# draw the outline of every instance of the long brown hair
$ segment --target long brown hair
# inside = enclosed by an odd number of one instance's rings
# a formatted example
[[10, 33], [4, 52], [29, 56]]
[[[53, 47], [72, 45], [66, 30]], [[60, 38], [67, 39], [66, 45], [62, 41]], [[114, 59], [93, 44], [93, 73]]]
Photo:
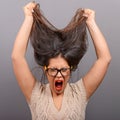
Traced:
[[38, 64], [42, 66], [48, 66], [50, 58], [53, 58], [59, 56], [57, 55], [61, 55], [68, 63], [71, 66], [75, 69], [85, 53], [87, 49], [87, 40], [86, 23], [86, 19], [87, 18], [83, 17], [83, 11], [80, 9], [78, 9], [75, 15], [67, 26], [63, 29], [58, 29], [54, 26], [45, 18], [40, 9], [39, 4], [37, 4], [33, 11], [34, 11], [33, 13], [34, 21], [30, 36], [30, 40], [34, 49], [34, 56], [37, 63]]

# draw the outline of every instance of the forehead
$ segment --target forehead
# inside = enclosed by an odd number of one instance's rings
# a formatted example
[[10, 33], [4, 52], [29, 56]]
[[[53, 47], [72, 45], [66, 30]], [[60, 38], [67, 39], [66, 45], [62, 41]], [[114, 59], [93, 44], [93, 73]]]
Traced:
[[55, 67], [59, 68], [64, 67], [68, 67], [69, 66], [66, 60], [60, 56], [59, 56], [55, 58], [51, 58], [49, 61], [49, 65], [47, 66], [51, 67]]

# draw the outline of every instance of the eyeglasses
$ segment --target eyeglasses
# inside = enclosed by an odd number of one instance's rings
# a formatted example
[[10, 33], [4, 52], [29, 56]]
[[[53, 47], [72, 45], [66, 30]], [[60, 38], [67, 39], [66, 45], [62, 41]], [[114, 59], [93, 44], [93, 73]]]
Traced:
[[59, 71], [61, 74], [61, 75], [65, 77], [70, 75], [71, 69], [72, 68], [63, 68], [59, 69], [55, 68], [46, 68], [46, 70], [49, 76], [56, 77]]

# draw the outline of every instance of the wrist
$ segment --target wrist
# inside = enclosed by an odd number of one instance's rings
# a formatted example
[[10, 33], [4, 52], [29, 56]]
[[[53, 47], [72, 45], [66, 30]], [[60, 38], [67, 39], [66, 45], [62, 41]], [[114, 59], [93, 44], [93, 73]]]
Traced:
[[33, 22], [33, 16], [25, 16], [25, 20]]
[[33, 23], [33, 17], [31, 16], [25, 16], [24, 21], [25, 24], [27, 25], [27, 24], [31, 26]]
[[96, 22], [93, 18], [92, 20], [86, 21], [87, 26], [92, 28], [96, 26]]
[[23, 24], [25, 24], [26, 28], [30, 28], [28, 27], [32, 26], [33, 22], [33, 17], [31, 16], [32, 17], [28, 16], [25, 16]]
[[91, 25], [96, 24], [95, 20], [93, 19], [89, 19], [91, 20], [87, 20], [86, 23], [87, 25]]

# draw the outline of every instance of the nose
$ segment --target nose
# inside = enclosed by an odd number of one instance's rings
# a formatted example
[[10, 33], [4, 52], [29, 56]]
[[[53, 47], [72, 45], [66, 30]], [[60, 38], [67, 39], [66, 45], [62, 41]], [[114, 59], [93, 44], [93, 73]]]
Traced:
[[57, 77], [62, 77], [62, 75], [60, 71], [59, 71], [56, 76]]

